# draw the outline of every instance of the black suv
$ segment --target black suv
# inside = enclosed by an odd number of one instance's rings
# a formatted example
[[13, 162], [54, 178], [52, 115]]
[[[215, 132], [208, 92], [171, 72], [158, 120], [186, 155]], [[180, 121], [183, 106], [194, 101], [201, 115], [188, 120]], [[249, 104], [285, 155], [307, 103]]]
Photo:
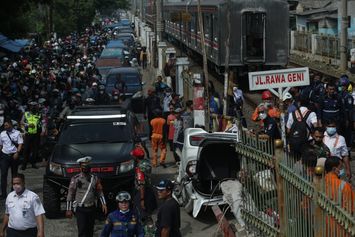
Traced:
[[134, 185], [134, 161], [130, 155], [131, 150], [133, 149], [137, 140], [142, 134], [138, 134], [139, 123], [135, 115], [129, 111], [123, 111], [123, 109], [117, 106], [89, 106], [85, 107], [78, 107], [68, 116], [62, 126], [59, 136], [49, 160], [44, 177], [43, 186], [43, 201], [47, 218], [56, 218], [61, 211], [61, 205], [66, 199], [69, 184], [71, 177], [79, 173], [80, 169], [76, 161], [79, 157], [90, 156], [93, 158], [91, 162], [91, 171], [100, 177], [103, 185], [105, 195], [108, 201], [112, 200], [120, 189], [126, 189], [131, 190]]

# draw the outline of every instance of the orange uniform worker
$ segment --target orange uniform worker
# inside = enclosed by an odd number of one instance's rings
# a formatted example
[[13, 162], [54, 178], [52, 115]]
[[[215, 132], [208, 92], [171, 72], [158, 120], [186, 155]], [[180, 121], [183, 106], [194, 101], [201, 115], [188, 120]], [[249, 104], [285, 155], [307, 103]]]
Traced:
[[263, 102], [256, 108], [252, 115], [252, 118], [250, 118], [254, 121], [258, 121], [259, 113], [259, 109], [260, 105], [262, 105], [268, 108], [268, 113], [269, 117], [274, 118], [280, 118], [280, 113], [279, 109], [273, 106], [272, 101], [272, 95], [270, 91], [264, 91], [262, 94], [262, 98]]
[[166, 169], [165, 162], [167, 150], [166, 149], [166, 144], [163, 137], [164, 131], [164, 127], [166, 123], [166, 120], [162, 117], [162, 113], [160, 110], [156, 110], [158, 111], [155, 111], [155, 118], [151, 120], [150, 125], [151, 123], [152, 131], [151, 139], [152, 149], [152, 166], [155, 167], [157, 166], [157, 157], [158, 149], [159, 147], [161, 151], [160, 156], [160, 165], [162, 165]]
[[[339, 158], [340, 157], [332, 156], [326, 159], [325, 166], [326, 173], [325, 178], [325, 189], [327, 197], [336, 203], [339, 204], [341, 208], [352, 216], [354, 212], [354, 207], [355, 195], [350, 184], [340, 178], [344, 177], [346, 175], [345, 170], [343, 167], [343, 164]], [[342, 236], [351, 236], [344, 228], [341, 223], [336, 221], [334, 217], [328, 215], [326, 218], [326, 227], [325, 236], [331, 237]]]

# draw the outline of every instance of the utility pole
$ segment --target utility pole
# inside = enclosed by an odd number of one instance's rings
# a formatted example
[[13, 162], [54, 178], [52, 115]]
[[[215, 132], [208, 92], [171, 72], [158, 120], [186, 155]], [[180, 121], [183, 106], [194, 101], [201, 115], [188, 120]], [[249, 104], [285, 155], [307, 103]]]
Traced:
[[341, 0], [341, 22], [340, 49], [340, 68], [342, 71], [346, 71], [348, 69], [347, 54], [347, 50], [348, 32], [348, 11], [347, 13], [348, 8], [347, 3], [349, 1], [345, 0]]
[[230, 49], [229, 51], [230, 37], [230, 0], [228, 0], [227, 5], [227, 34], [225, 43], [226, 49], [225, 63], [224, 82], [224, 96], [223, 111], [223, 115], [226, 116], [227, 114], [227, 98], [228, 94], [229, 78], [229, 61]]
[[209, 85], [208, 73], [207, 62], [207, 58], [205, 44], [205, 39], [203, 23], [202, 17], [201, 6], [201, 0], [198, 0], [198, 20], [200, 32], [201, 38], [200, 36], [201, 42], [201, 47], [203, 58], [203, 65], [204, 79], [205, 101], [206, 105], [205, 124], [206, 130], [209, 131], [210, 130], [209, 126], [210, 122], [210, 115], [209, 96], [209, 89], [208, 91]]

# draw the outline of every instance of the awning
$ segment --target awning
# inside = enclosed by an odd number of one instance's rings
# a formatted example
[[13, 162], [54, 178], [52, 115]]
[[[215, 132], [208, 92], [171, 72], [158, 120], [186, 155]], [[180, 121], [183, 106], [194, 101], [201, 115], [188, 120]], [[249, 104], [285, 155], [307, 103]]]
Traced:
[[29, 45], [31, 41], [27, 39], [20, 39], [12, 40], [1, 34], [0, 35], [0, 48], [2, 48], [6, 50], [11, 52], [16, 53], [20, 52], [24, 47]]

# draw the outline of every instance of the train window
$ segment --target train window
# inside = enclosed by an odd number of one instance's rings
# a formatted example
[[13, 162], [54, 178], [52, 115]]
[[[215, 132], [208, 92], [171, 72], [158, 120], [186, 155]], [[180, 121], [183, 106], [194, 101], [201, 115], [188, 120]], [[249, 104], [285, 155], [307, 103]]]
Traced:
[[243, 44], [244, 52], [243, 51], [244, 56], [244, 60], [251, 61], [264, 61], [265, 47], [264, 41], [265, 37], [265, 13], [257, 12], [258, 13], [250, 12], [245, 12], [243, 15], [243, 28], [244, 40]]

